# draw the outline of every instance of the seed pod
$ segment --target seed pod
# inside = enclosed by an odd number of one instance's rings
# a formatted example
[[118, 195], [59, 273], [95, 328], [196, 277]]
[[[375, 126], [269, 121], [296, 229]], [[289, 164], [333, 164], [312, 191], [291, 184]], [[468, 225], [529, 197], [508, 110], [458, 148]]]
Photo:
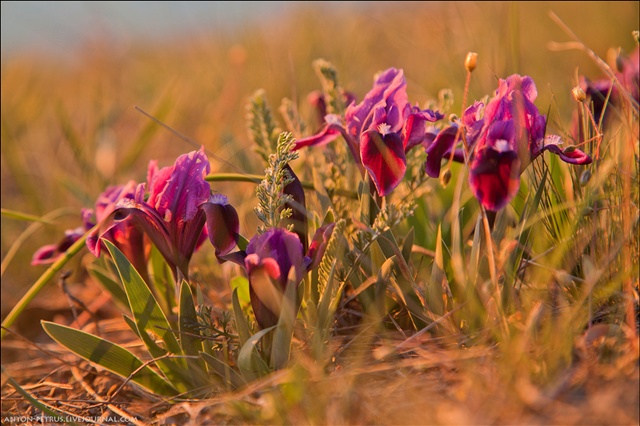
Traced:
[[446, 187], [450, 181], [452, 176], [450, 169], [446, 169], [441, 175], [440, 180], [441, 185], [446, 188]]
[[470, 72], [471, 72], [476, 68], [477, 64], [477, 53], [473, 52], [468, 52], [464, 63], [465, 67], [469, 73]]
[[586, 98], [586, 94], [584, 90], [579, 86], [577, 86], [572, 89], [572, 93], [573, 97], [576, 102], [581, 103], [585, 102]]

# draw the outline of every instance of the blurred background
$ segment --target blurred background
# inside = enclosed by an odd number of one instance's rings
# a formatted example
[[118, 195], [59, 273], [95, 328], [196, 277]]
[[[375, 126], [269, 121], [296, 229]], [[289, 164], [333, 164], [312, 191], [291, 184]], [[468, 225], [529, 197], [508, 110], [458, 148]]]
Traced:
[[[553, 133], [567, 133], [574, 108], [570, 93], [578, 72], [595, 79], [601, 76], [599, 69], [584, 51], [560, 49], [558, 44], [572, 40], [550, 16], [553, 12], [595, 53], [605, 59], [618, 48], [628, 52], [636, 47], [630, 32], [638, 28], [639, 2], [133, 2], [2, 2], [2, 143], [1, 174], [2, 208], [37, 216], [51, 215], [50, 223], [33, 223], [2, 215], [2, 318], [46, 268], [30, 266], [31, 255], [40, 246], [60, 240], [64, 230], [80, 226], [79, 209], [91, 206], [107, 185], [144, 180], [148, 161], [156, 158], [161, 167], [171, 165], [179, 155], [203, 145], [209, 150], [212, 172], [263, 173], [264, 166], [252, 149], [246, 128], [246, 100], [261, 87], [275, 112], [284, 97], [292, 99], [312, 133], [320, 124], [306, 97], [321, 86], [311, 63], [321, 57], [335, 65], [343, 86], [360, 100], [371, 86], [374, 74], [389, 67], [404, 68], [411, 102], [422, 105], [437, 99], [441, 89], [450, 89], [454, 96], [453, 112], [460, 112], [465, 76], [463, 61], [468, 51], [478, 52], [478, 66], [471, 79], [469, 102], [495, 91], [497, 80], [513, 73], [531, 75], [538, 87], [537, 107], [548, 112]], [[242, 211], [242, 234], [251, 236], [255, 229], [253, 184], [221, 183], [214, 187]], [[142, 115], [137, 106], [196, 142], [193, 146]], [[47, 294], [60, 293], [53, 285], [32, 304], [53, 311], [55, 302]], [[75, 259], [72, 268], [84, 259]]]

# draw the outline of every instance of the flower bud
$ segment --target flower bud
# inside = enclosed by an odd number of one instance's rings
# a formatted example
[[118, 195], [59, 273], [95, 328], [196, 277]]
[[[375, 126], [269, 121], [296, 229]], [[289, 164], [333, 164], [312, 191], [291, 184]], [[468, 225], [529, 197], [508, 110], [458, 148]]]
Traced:
[[471, 72], [476, 68], [477, 64], [477, 53], [473, 52], [468, 52], [464, 63], [465, 67], [469, 73], [470, 72]]
[[441, 175], [440, 180], [441, 185], [445, 188], [447, 188], [446, 187], [450, 181], [452, 176], [450, 169], [446, 169]]
[[457, 122], [459, 119], [459, 117], [455, 114], [451, 113], [449, 117], [449, 121], [453, 123]]
[[632, 33], [633, 39], [634, 39], [636, 43], [640, 43], [640, 31], [636, 30], [635, 29]]
[[572, 94], [575, 101], [579, 103], [581, 103], [585, 102], [586, 98], [586, 94], [584, 90], [579, 86], [575, 86], [572, 90]]

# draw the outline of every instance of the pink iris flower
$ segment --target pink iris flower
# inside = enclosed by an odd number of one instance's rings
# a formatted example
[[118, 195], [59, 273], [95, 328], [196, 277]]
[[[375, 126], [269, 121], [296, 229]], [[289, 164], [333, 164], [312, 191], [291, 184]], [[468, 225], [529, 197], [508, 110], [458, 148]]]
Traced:
[[[55, 262], [68, 248], [99, 222], [104, 220], [116, 209], [116, 204], [123, 200], [133, 200], [136, 186], [133, 180], [124, 185], [110, 186], [98, 197], [94, 209], [82, 209], [81, 215], [84, 226], [65, 231], [65, 237], [57, 244], [47, 245], [39, 249], [34, 255], [32, 261], [33, 265], [47, 264]], [[103, 237], [116, 245], [130, 260], [139, 269], [146, 265], [147, 251], [143, 233], [126, 221], [123, 221], [105, 232]], [[95, 252], [95, 242], [88, 243], [88, 247]]]
[[99, 240], [107, 235], [115, 227], [124, 222], [145, 233], [154, 244], [171, 267], [176, 277], [188, 277], [188, 266], [193, 253], [204, 240], [207, 235], [216, 249], [216, 256], [227, 254], [236, 245], [238, 237], [239, 221], [237, 213], [224, 195], [212, 194], [205, 177], [210, 172], [210, 166], [203, 148], [178, 157], [173, 166], [158, 169], [157, 162], [153, 161], [149, 163], [147, 183], [138, 185], [133, 198], [120, 199], [115, 209], [88, 238], [87, 243], [91, 251], [98, 257], [100, 250]]
[[400, 183], [406, 171], [406, 153], [415, 146], [421, 143], [426, 131], [426, 122], [434, 122], [444, 117], [441, 113], [421, 109], [409, 104], [406, 89], [406, 82], [403, 71], [395, 68], [389, 68], [375, 79], [373, 88], [367, 94], [360, 104], [351, 103], [347, 108], [343, 117], [331, 114], [325, 116], [325, 124], [316, 135], [300, 139], [296, 142], [295, 149], [310, 146], [323, 145], [332, 141], [341, 135], [345, 139], [357, 165], [368, 172], [372, 179], [379, 195], [383, 196], [388, 194]]
[[251, 304], [258, 324], [261, 329], [267, 328], [278, 323], [283, 295], [288, 284], [288, 280], [291, 269], [295, 267], [295, 284], [300, 283], [307, 272], [317, 267], [323, 256], [335, 225], [330, 224], [322, 227], [317, 230], [305, 256], [303, 246], [298, 235], [283, 228], [273, 228], [251, 239], [246, 250], [236, 261], [246, 270], [249, 280]]
[[454, 124], [438, 132], [433, 131], [427, 149], [426, 173], [433, 177], [439, 177], [441, 159], [451, 156], [457, 161], [463, 161], [464, 155], [461, 149], [455, 149], [460, 125], [465, 132], [469, 153], [468, 163], [469, 169], [469, 184], [476, 198], [488, 211], [497, 211], [505, 207], [515, 196], [519, 189], [521, 174], [532, 161], [547, 150], [557, 155], [564, 161], [571, 164], [587, 164], [591, 162], [591, 157], [572, 146], [562, 150], [560, 137], [555, 135], [546, 135], [546, 117], [540, 113], [534, 103], [537, 96], [536, 86], [530, 77], [515, 74], [504, 80], [500, 78], [498, 90], [486, 106], [478, 101], [466, 109], [460, 124]]

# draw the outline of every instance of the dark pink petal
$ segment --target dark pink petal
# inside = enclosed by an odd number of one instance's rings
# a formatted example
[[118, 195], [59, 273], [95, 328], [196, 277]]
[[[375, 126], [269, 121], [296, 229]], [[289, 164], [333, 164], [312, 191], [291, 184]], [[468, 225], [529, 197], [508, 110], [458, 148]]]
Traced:
[[466, 109], [461, 119], [462, 123], [466, 130], [466, 137], [468, 146], [472, 149], [474, 148], [485, 122], [483, 114], [485, 106], [483, 103], [475, 101], [474, 104]]
[[389, 68], [378, 76], [374, 82], [374, 86], [367, 94], [361, 103], [357, 105], [351, 104], [347, 109], [345, 113], [345, 117], [347, 124], [347, 133], [353, 138], [357, 140], [363, 132], [372, 129], [373, 118], [370, 113], [377, 107], [381, 106], [385, 108], [395, 105], [399, 112], [404, 113], [405, 109], [408, 104], [408, 99], [406, 93], [406, 82], [403, 71], [393, 68]]
[[215, 194], [210, 197], [209, 201], [202, 204], [201, 207], [204, 211], [206, 215], [206, 224], [208, 232], [208, 236], [215, 249], [216, 256], [220, 256], [228, 254], [237, 244], [239, 233], [239, 217], [234, 207], [228, 203], [227, 197], [219, 194]]
[[362, 162], [372, 178], [379, 195], [384, 196], [391, 192], [400, 182], [404, 176], [406, 169], [406, 160], [402, 138], [396, 133], [389, 133], [384, 135], [376, 131], [370, 131], [362, 134], [361, 145], [361, 150]]
[[559, 156], [564, 162], [572, 164], [583, 165], [589, 164], [592, 162], [592, 158], [587, 154], [580, 150], [571, 146], [564, 150], [562, 150], [558, 145], [550, 144], [543, 147], [540, 152], [547, 150]]
[[279, 307], [282, 299], [282, 295], [288, 283], [288, 278], [291, 268], [295, 268], [297, 276], [296, 281], [301, 282], [303, 275], [303, 257], [302, 246], [297, 235], [282, 228], [272, 228], [263, 234], [252, 238], [247, 247], [245, 261], [245, 267], [249, 279], [251, 303], [258, 323], [262, 329], [277, 324], [280, 312]]
[[145, 233], [157, 248], [174, 271], [178, 263], [183, 264], [184, 260], [179, 259], [178, 249], [174, 247], [175, 245], [167, 228], [166, 223], [158, 214], [155, 210], [151, 209], [148, 205], [132, 202], [122, 201], [119, 207], [100, 223], [99, 227], [93, 231], [87, 238], [87, 245], [90, 251], [96, 256], [100, 255], [101, 248], [100, 239], [108, 237], [111, 230], [116, 227], [126, 222], [140, 231]]
[[199, 205], [208, 199], [210, 194], [210, 186], [203, 178], [210, 172], [210, 165], [203, 148], [198, 151], [193, 151], [178, 158], [173, 166], [158, 171], [153, 177], [150, 183], [148, 204], [154, 207], [167, 223], [174, 220], [190, 221], [197, 214]]
[[275, 260], [279, 266], [281, 273], [279, 278], [279, 282], [282, 289], [286, 286], [288, 274], [292, 266], [295, 266], [301, 280], [302, 278], [303, 251], [302, 245], [297, 235], [291, 232], [281, 228], [272, 228], [262, 234], [252, 238], [247, 247], [246, 251], [247, 255], [256, 254], [261, 259], [271, 258]]
[[41, 247], [35, 252], [32, 258], [31, 265], [41, 265], [53, 263], [61, 254], [58, 250], [58, 245], [54, 244], [50, 244]]
[[403, 134], [403, 141], [405, 148], [405, 152], [409, 152], [414, 147], [422, 143], [428, 135], [426, 133], [426, 122], [434, 122], [445, 117], [438, 112], [434, 112], [430, 110], [419, 110], [411, 113], [407, 118], [404, 125]]
[[276, 325], [279, 320], [283, 296], [283, 292], [278, 283], [281, 272], [277, 263], [273, 258], [262, 259], [256, 254], [251, 254], [246, 256], [245, 263], [249, 281], [250, 299], [256, 321], [261, 329], [264, 329]]
[[453, 124], [439, 132], [431, 144], [426, 148], [427, 158], [425, 165], [425, 170], [428, 175], [433, 178], [438, 178], [440, 174], [442, 158], [447, 159], [447, 156], [455, 146], [456, 138], [458, 134], [459, 128], [457, 124]]
[[65, 235], [60, 242], [56, 244], [46, 245], [37, 250], [33, 255], [31, 263], [33, 265], [40, 265], [53, 263], [61, 256], [79, 239], [83, 236], [86, 231], [82, 226], [73, 230], [66, 230]]
[[294, 150], [309, 146], [321, 146], [331, 142], [339, 137], [343, 131], [340, 125], [336, 124], [325, 123], [325, 124], [320, 130], [317, 134], [304, 138], [297, 139], [294, 146]]
[[335, 227], [335, 223], [330, 223], [317, 229], [315, 233], [306, 256], [308, 264], [307, 270], [315, 269], [321, 261], [327, 245]]
[[497, 151], [492, 148], [488, 148], [477, 152], [475, 158], [471, 160], [470, 165], [469, 184], [475, 196], [484, 207], [490, 211], [498, 211], [507, 205], [519, 191], [520, 161], [516, 152], [512, 151], [501, 152]]
[[308, 244], [307, 217], [305, 193], [301, 182], [289, 165], [287, 165], [286, 169], [293, 181], [286, 185], [283, 191], [283, 193], [292, 197], [292, 202], [286, 203], [284, 207], [291, 209], [292, 213], [291, 217], [287, 218], [284, 222], [285, 227], [292, 225], [292, 230], [299, 238], [305, 250], [306, 250]]

